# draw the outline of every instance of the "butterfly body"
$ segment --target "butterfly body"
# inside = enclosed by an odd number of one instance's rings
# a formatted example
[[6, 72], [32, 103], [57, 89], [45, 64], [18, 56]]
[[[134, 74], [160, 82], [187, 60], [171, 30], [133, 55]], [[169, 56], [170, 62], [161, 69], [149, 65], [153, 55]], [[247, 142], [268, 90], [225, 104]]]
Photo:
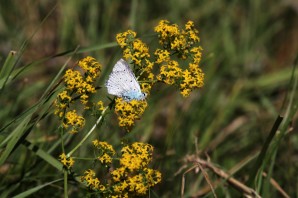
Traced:
[[143, 100], [146, 98], [146, 94], [142, 92], [139, 84], [134, 74], [126, 61], [122, 59], [120, 59], [115, 65], [105, 85], [109, 94], [117, 96], [122, 98], [126, 101], [137, 100]]

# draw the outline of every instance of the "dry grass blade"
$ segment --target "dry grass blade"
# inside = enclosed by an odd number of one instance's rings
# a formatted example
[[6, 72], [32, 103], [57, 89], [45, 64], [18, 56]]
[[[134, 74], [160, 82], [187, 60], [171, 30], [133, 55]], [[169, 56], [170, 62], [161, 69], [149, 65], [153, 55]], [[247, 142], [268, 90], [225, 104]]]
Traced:
[[[205, 160], [202, 160], [201, 158], [193, 156], [189, 156], [188, 161], [193, 162], [197, 164], [200, 164], [200, 166], [205, 167], [212, 171], [213, 172], [218, 176], [225, 180], [233, 187], [244, 194], [244, 196], [249, 197], [253, 197], [260, 198], [261, 196], [253, 189], [247, 186], [241, 182], [230, 176], [231, 175], [227, 173], [221, 169], [212, 164], [212, 163]], [[202, 195], [202, 192], [198, 192], [194, 197], [198, 197]], [[189, 171], [190, 170], [186, 171], [189, 172]]]
[[[277, 191], [285, 198], [290, 198], [290, 197], [281, 187], [277, 182], [275, 182], [277, 181], [272, 178], [270, 178], [270, 182], [272, 185], [273, 186], [274, 186]], [[267, 175], [264, 171], [262, 174], [264, 177], [267, 177]]]
[[199, 166], [199, 170], [201, 170], [205, 179], [207, 182], [212, 192], [214, 197], [217, 198], [216, 194], [215, 193], [214, 189], [210, 180], [208, 174], [201, 165], [202, 164], [198, 163], [197, 164], [190, 168], [186, 171], [183, 174], [182, 179], [181, 194], [181, 198], [185, 197], [184, 196], [185, 182], [185, 175], [194, 169], [198, 168]]

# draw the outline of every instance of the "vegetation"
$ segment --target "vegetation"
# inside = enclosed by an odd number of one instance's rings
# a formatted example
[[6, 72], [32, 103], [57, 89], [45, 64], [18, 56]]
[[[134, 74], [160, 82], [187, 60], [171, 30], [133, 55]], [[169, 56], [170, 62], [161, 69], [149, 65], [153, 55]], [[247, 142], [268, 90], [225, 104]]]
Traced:
[[[164, 197], [238, 197], [242, 196], [263, 197], [297, 197], [298, 178], [297, 91], [298, 76], [297, 5], [296, 1], [230, 1], [224, 0], [206, 1], [177, 0], [165, 1], [95, 1], [25, 1], [20, 5], [19, 1], [0, 1], [0, 181], [0, 197], [123, 197], [127, 196]], [[108, 94], [104, 85], [114, 65], [122, 57], [133, 65], [143, 90], [148, 95], [146, 100], [131, 103]], [[75, 77], [82, 75], [89, 84], [73, 89], [67, 87]], [[163, 30], [174, 27], [180, 27], [180, 34], [163, 37]], [[186, 44], [167, 45], [176, 38], [192, 40]], [[136, 52], [144, 56], [137, 58]], [[138, 47], [131, 47], [135, 41]]]

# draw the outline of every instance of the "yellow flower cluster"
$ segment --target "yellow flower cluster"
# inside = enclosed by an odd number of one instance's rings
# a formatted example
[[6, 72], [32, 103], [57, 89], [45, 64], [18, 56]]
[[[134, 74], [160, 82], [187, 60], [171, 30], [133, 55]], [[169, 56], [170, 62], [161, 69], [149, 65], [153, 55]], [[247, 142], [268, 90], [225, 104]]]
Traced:
[[187, 69], [183, 71], [182, 78], [183, 76], [182, 81], [180, 85], [181, 94], [185, 97], [189, 96], [190, 93], [193, 89], [202, 87], [204, 84], [203, 80], [204, 78], [204, 74], [201, 69], [194, 64], [190, 64], [189, 66], [189, 70]]
[[[156, 59], [155, 63], [160, 64], [160, 72], [157, 76], [157, 80], [161, 81], [167, 84], [171, 85], [176, 84], [180, 89], [180, 93], [185, 97], [189, 96], [191, 91], [204, 85], [204, 74], [202, 70], [199, 66], [201, 59], [201, 54], [202, 48], [197, 45], [200, 40], [198, 36], [198, 30], [194, 29], [194, 24], [192, 21], [188, 21], [185, 25], [185, 29], [181, 29], [175, 24], [171, 24], [166, 20], [161, 20], [155, 28], [155, 32], [157, 32], [159, 36], [159, 43], [162, 45], [163, 49], [157, 49], [155, 52]], [[189, 59], [188, 68], [186, 69], [182, 69], [177, 61], [170, 58], [171, 55], [177, 55], [178, 58], [183, 60]]]
[[153, 146], [145, 143], [136, 142], [131, 145], [126, 146], [122, 148], [122, 155], [120, 159], [120, 167], [111, 172], [112, 178], [115, 183], [113, 186], [114, 192], [118, 194], [122, 194], [126, 192], [133, 193], [138, 196], [145, 195], [148, 191], [150, 187], [152, 187], [161, 181], [161, 174], [159, 171], [147, 168], [148, 164], [151, 162], [152, 158]]
[[58, 94], [57, 98], [54, 103], [56, 107], [55, 114], [58, 115], [59, 118], [62, 118], [64, 115], [66, 110], [69, 106], [69, 105], [72, 101], [72, 100], [71, 96], [69, 96], [67, 91], [65, 90], [63, 91], [62, 92]]
[[67, 70], [65, 75], [64, 76], [64, 80], [66, 88], [66, 90], [70, 92], [71, 93], [75, 93], [79, 95], [81, 103], [85, 105], [87, 104], [89, 96], [90, 93], [94, 93], [96, 92], [95, 88], [93, 84], [95, 80], [99, 75], [101, 71], [101, 65], [92, 57], [89, 56], [79, 61], [78, 66], [82, 68], [85, 73], [83, 76], [80, 72], [69, 69]]
[[153, 146], [149, 144], [139, 143], [141, 142], [136, 142], [131, 145], [126, 146], [122, 148], [121, 153], [122, 151], [122, 156], [120, 160], [120, 164], [128, 169], [132, 172], [132, 171], [141, 169], [148, 165], [149, 163], [152, 159]]
[[111, 164], [112, 160], [112, 156], [115, 155], [115, 151], [111, 145], [106, 142], [101, 142], [98, 140], [94, 140], [93, 142], [93, 146], [94, 144], [95, 148], [97, 148], [99, 152], [98, 156], [98, 160], [103, 164]]
[[79, 132], [77, 131], [82, 128], [85, 124], [85, 119], [81, 116], [79, 116], [76, 112], [76, 110], [72, 110], [67, 112], [64, 119], [63, 120], [63, 126], [65, 129], [69, 129], [67, 128], [71, 127], [71, 130], [68, 132], [72, 134]]
[[136, 32], [135, 32], [131, 30], [127, 30], [126, 32], [120, 33], [116, 35], [116, 39], [121, 48], [127, 47], [126, 46], [133, 41], [136, 36]]
[[141, 41], [140, 39], [136, 38], [136, 32], [132, 31], [133, 30], [128, 30], [128, 31], [121, 33], [120, 33], [116, 35], [116, 39], [121, 48], [124, 50], [123, 53], [123, 57], [128, 60], [131, 60], [133, 64], [139, 67], [142, 67], [142, 60], [150, 57], [149, 50], [149, 49], [146, 44]]
[[160, 64], [164, 62], [168, 62], [170, 59], [170, 52], [166, 50], [158, 49], [157, 49], [154, 54], [155, 54], [156, 58], [156, 61], [154, 61], [158, 64]]
[[106, 188], [104, 185], [100, 184], [100, 180], [96, 177], [96, 174], [94, 170], [89, 169], [84, 172], [84, 176], [81, 177], [81, 181], [84, 182], [86, 182], [87, 186], [92, 190], [98, 190], [103, 192], [107, 189]]
[[103, 111], [104, 109], [104, 103], [102, 101], [98, 101], [95, 106], [96, 106], [96, 109], [100, 111]]
[[165, 82], [167, 84], [171, 85], [175, 83], [180, 79], [182, 74], [182, 70], [179, 66], [178, 62], [173, 60], [169, 60], [166, 64], [163, 64], [160, 68], [160, 72], [158, 76], [157, 77], [158, 80], [161, 81]]
[[128, 129], [130, 127], [134, 125], [135, 120], [140, 119], [140, 118], [144, 112], [147, 106], [147, 104], [146, 100], [139, 100], [141, 101], [136, 100], [132, 100], [129, 102], [127, 102], [121, 98], [117, 98], [115, 101], [115, 111], [117, 115], [119, 124], [119, 126], [124, 127]]
[[190, 51], [193, 46], [200, 41], [199, 37], [198, 36], [198, 30], [194, 28], [194, 24], [192, 21], [188, 21], [185, 25], [185, 29], [180, 29], [177, 24], [170, 24], [170, 22], [166, 20], [161, 20], [157, 26], [156, 25], [155, 30], [159, 35], [159, 42], [163, 47], [165, 49], [169, 51], [173, 51], [174, 53], [178, 53], [178, 57], [182, 58], [184, 60], [190, 55]]
[[64, 167], [68, 169], [72, 167], [73, 166], [75, 161], [74, 161], [72, 157], [68, 157], [64, 154], [66, 153], [62, 153], [59, 157], [60, 158], [60, 162], [62, 163]]
[[[158, 171], [147, 167], [152, 160], [153, 146], [144, 143], [136, 142], [132, 144], [125, 146], [121, 149], [122, 154], [120, 158], [120, 166], [112, 171], [110, 174], [112, 178], [107, 178], [100, 180], [96, 176], [95, 171], [91, 170], [92, 169], [87, 170], [81, 178], [81, 181], [86, 183], [88, 187], [98, 193], [103, 197], [131, 197], [147, 195], [146, 194], [151, 186], [152, 187], [161, 182], [161, 173]], [[101, 142], [96, 140], [92, 142], [94, 146], [100, 149], [105, 150], [105, 152], [114, 151], [113, 147], [105, 142]], [[107, 183], [101, 183], [101, 181], [105, 181]]]
[[123, 50], [123, 57], [127, 60], [131, 61], [135, 68], [134, 68], [136, 72], [137, 72], [140, 80], [142, 81], [141, 84], [142, 91], [148, 94], [149, 94], [152, 86], [153, 85], [154, 75], [152, 72], [154, 64], [154, 63], [149, 60], [150, 57], [149, 50], [148, 46], [143, 42], [140, 39], [136, 38], [137, 33], [131, 30], [127, 31], [122, 33], [117, 34], [116, 38], [119, 45]]
[[[72, 69], [68, 69], [65, 73], [64, 78], [65, 89], [60, 93], [59, 93], [55, 102], [56, 109], [55, 110], [55, 114], [62, 120], [63, 128], [68, 128], [72, 126], [70, 133], [75, 133], [84, 126], [85, 122], [84, 118], [78, 115], [75, 110], [67, 110], [74, 101], [79, 98], [81, 103], [85, 109], [91, 108], [87, 105], [90, 94], [94, 94], [96, 91], [94, 84], [95, 80], [99, 75], [101, 71], [101, 65], [92, 57], [88, 56], [78, 62], [78, 66], [83, 70], [83, 75], [78, 71]], [[103, 109], [103, 103], [99, 101], [98, 106], [98, 110]]]

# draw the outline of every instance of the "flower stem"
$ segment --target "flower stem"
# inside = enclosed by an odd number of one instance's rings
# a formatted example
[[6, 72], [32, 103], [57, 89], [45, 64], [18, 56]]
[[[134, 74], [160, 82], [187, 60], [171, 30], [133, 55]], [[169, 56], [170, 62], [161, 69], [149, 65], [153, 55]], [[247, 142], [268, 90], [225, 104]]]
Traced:
[[101, 115], [97, 120], [96, 122], [90, 130], [86, 135], [79, 143], [80, 144], [77, 144], [75, 148], [70, 151], [67, 155], [67, 157], [69, 157], [83, 144], [92, 133], [95, 129], [96, 127], [101, 121], [102, 120], [106, 110], [108, 109], [108, 105], [107, 107], [105, 107], [101, 114]]
[[68, 189], [67, 182], [68, 178], [67, 180], [68, 177], [67, 170], [64, 170], [64, 198], [68, 198]]

